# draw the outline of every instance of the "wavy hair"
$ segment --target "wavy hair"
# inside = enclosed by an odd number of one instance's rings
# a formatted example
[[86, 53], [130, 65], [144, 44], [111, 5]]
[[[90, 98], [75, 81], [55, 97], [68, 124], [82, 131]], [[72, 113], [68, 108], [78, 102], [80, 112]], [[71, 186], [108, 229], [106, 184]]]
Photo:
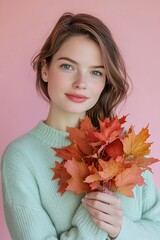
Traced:
[[129, 86], [128, 79], [124, 62], [119, 49], [113, 38], [111, 33], [107, 26], [99, 19], [89, 14], [81, 13], [77, 14], [69, 13], [64, 13], [60, 18], [53, 29], [43, 46], [39, 53], [36, 55], [32, 61], [32, 65], [37, 74], [36, 79], [36, 88], [42, 95], [45, 99], [50, 100], [48, 92], [48, 83], [43, 81], [41, 74], [41, 70], [45, 59], [48, 66], [49, 67], [51, 63], [53, 55], [57, 52], [65, 41], [69, 38], [76, 35], [85, 35], [96, 42], [99, 45], [102, 55], [104, 66], [106, 73], [106, 83], [104, 88], [96, 104], [90, 109], [86, 113], [89, 117], [95, 127], [99, 127], [98, 119], [102, 120], [106, 117], [113, 117], [116, 108], [122, 100], [126, 99]]

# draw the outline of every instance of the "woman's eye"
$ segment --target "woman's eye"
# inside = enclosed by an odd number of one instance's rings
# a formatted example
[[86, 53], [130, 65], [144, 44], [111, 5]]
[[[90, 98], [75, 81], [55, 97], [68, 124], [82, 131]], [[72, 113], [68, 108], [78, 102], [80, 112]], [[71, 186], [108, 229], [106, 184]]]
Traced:
[[67, 64], [63, 64], [60, 66], [64, 69], [68, 70], [72, 70], [73, 68], [71, 65]]
[[92, 71], [92, 74], [96, 76], [102, 76], [102, 73], [99, 71]]

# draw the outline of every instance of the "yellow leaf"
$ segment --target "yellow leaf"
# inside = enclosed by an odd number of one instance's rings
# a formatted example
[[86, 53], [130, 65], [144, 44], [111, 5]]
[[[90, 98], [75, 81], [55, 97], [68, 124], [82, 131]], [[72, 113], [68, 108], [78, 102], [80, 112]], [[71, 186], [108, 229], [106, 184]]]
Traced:
[[150, 147], [152, 143], [146, 143], [147, 138], [150, 136], [148, 131], [148, 127], [144, 128], [140, 131], [138, 135], [135, 134], [134, 129], [135, 128], [131, 127], [129, 133], [128, 132], [128, 137], [126, 137], [122, 140], [123, 142], [123, 149], [126, 156], [136, 156], [140, 157], [146, 155], [148, 155], [150, 152], [149, 146]]

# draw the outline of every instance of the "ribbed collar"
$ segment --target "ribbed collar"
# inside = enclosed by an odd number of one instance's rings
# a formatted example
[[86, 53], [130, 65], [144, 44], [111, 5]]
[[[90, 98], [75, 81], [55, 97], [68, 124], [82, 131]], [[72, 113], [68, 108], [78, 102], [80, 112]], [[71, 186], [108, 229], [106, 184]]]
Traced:
[[31, 131], [30, 130], [30, 134], [35, 136], [41, 140], [42, 141], [46, 143], [51, 147], [60, 147], [69, 145], [70, 141], [66, 138], [69, 134], [68, 132], [62, 131], [51, 127], [46, 124], [42, 121]]

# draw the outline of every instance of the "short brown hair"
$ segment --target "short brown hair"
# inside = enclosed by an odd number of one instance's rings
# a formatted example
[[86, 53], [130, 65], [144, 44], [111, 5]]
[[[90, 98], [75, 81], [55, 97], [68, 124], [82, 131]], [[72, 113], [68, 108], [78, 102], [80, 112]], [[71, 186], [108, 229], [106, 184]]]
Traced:
[[86, 35], [90, 38], [94, 40], [99, 46], [102, 54], [104, 65], [106, 72], [106, 83], [97, 103], [92, 108], [87, 111], [87, 114], [91, 119], [95, 127], [99, 127], [98, 119], [104, 119], [104, 117], [113, 117], [114, 111], [120, 102], [126, 98], [129, 85], [128, 83], [125, 65], [123, 59], [110, 31], [104, 23], [99, 19], [91, 15], [82, 13], [78, 14], [68, 13], [64, 13], [60, 18], [49, 36], [46, 41], [41, 50], [33, 60], [32, 63], [34, 69], [37, 72], [36, 83], [37, 90], [47, 99], [50, 100], [48, 93], [48, 83], [43, 81], [41, 74], [41, 69], [45, 60], [48, 66], [50, 65], [53, 56], [59, 49], [66, 40], [71, 37], [77, 35]]

